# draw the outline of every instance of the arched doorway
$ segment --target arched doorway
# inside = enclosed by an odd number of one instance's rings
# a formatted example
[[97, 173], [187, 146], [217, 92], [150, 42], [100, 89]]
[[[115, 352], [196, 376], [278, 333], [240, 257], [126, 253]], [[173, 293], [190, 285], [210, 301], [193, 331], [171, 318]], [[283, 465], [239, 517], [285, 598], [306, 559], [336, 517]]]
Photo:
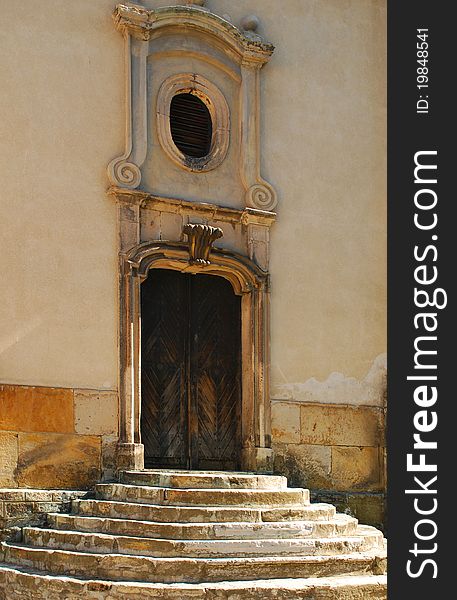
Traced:
[[211, 261], [203, 264], [191, 264], [188, 245], [181, 242], [153, 241], [143, 243], [131, 249], [125, 257], [121, 257], [120, 320], [119, 340], [120, 358], [120, 440], [117, 451], [118, 469], [144, 469], [144, 446], [142, 442], [141, 419], [142, 390], [141, 287], [146, 280], [153, 282], [155, 272], [161, 270], [173, 271], [182, 276], [198, 277], [207, 280], [225, 280], [238, 300], [240, 307], [241, 335], [240, 349], [241, 353], [241, 430], [238, 461], [242, 470], [268, 472], [272, 471], [271, 420], [269, 396], [269, 328], [268, 324], [269, 306], [269, 275], [248, 258], [230, 251], [214, 248], [211, 253]]
[[235, 470], [240, 468], [241, 450], [241, 297], [235, 294], [229, 281], [221, 277], [202, 274], [192, 274], [166, 269], [152, 269], [141, 285], [141, 441], [144, 446], [145, 467], [164, 467], [198, 469], [220, 469]]

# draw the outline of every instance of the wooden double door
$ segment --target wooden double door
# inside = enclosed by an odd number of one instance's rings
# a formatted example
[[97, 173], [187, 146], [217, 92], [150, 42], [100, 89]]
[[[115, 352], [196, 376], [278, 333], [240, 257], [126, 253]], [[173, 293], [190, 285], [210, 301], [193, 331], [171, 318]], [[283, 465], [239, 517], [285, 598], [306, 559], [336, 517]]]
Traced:
[[185, 274], [170, 270], [153, 269], [141, 286], [141, 380], [142, 390], [141, 413], [141, 434], [147, 468], [164, 467], [195, 469], [220, 469], [235, 470], [240, 468], [241, 436], [241, 308], [240, 297], [235, 295], [229, 281], [217, 276]]

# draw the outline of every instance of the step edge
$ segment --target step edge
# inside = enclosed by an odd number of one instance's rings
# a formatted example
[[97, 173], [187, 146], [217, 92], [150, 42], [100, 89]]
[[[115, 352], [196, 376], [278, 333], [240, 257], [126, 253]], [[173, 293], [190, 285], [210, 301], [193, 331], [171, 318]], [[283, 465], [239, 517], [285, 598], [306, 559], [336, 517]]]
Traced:
[[23, 567], [0, 563], [0, 570], [9, 571], [22, 575], [39, 578], [45, 581], [69, 581], [86, 586], [91, 583], [119, 586], [137, 585], [140, 592], [142, 588], [159, 589], [176, 589], [181, 590], [206, 589], [232, 589], [234, 585], [241, 587], [255, 582], [259, 588], [263, 587], [267, 588], [276, 587], [278, 583], [288, 589], [293, 589], [301, 584], [325, 586], [329, 584], [362, 585], [374, 585], [387, 586], [387, 575], [368, 574], [327, 576], [316, 578], [287, 578], [244, 580], [233, 580], [229, 582], [178, 583], [150, 582], [142, 582], [125, 580], [121, 581], [104, 579], [83, 579], [78, 577], [53, 574], [47, 574]]
[[197, 546], [202, 543], [208, 543], [212, 545], [226, 545], [239, 543], [247, 545], [254, 542], [283, 544], [290, 543], [297, 546], [301, 543], [319, 544], [350, 543], [363, 542], [365, 538], [369, 538], [374, 537], [384, 539], [381, 532], [376, 532], [358, 535], [337, 536], [296, 538], [272, 538], [250, 539], [238, 539], [234, 538], [228, 539], [202, 539], [180, 538], [173, 539], [150, 537], [137, 536], [118, 534], [113, 534], [102, 532], [88, 532], [77, 530], [63, 530], [30, 526], [23, 528], [23, 533], [27, 535], [29, 533], [50, 533], [59, 535], [78, 535], [84, 537], [96, 536], [100, 538], [114, 539], [121, 538], [138, 541], [159, 542], [167, 542], [171, 544], [178, 544], [183, 543]]
[[46, 514], [50, 517], [69, 517], [73, 519], [101, 520], [126, 523], [133, 523], [173, 527], [188, 527], [196, 529], [203, 526], [225, 526], [228, 524], [242, 526], [257, 526], [262, 525], [267, 526], [291, 526], [291, 524], [309, 526], [317, 524], [322, 525], [334, 525], [349, 524], [354, 525], [358, 523], [357, 519], [349, 515], [344, 515], [348, 519], [340, 519], [337, 517], [331, 517], [327, 520], [307, 520], [251, 522], [247, 521], [219, 521], [197, 522], [176, 521], [170, 522], [156, 521], [152, 521], [141, 519], [126, 519], [114, 517], [109, 517], [97, 515], [89, 515], [73, 513], [57, 513], [53, 512]]
[[119, 553], [106, 553], [102, 554], [69, 550], [63, 550], [51, 548], [33, 546], [29, 546], [19, 543], [10, 543], [4, 541], [0, 543], [0, 547], [22, 550], [26, 550], [32, 553], [45, 553], [50, 555], [59, 553], [68, 556], [89, 556], [95, 559], [102, 557], [117, 557], [137, 559], [141, 559], [148, 562], [159, 561], [167, 563], [175, 563], [179, 561], [191, 563], [201, 563], [208, 562], [221, 564], [225, 561], [229, 563], [244, 562], [248, 560], [255, 563], [270, 562], [323, 562], [330, 559], [342, 562], [349, 559], [361, 562], [378, 558], [385, 558], [387, 555], [385, 548], [377, 548], [355, 553], [332, 555], [286, 556], [255, 556], [247, 558], [245, 557], [214, 557], [209, 558], [205, 557], [155, 557], [140, 555], [134, 555]]

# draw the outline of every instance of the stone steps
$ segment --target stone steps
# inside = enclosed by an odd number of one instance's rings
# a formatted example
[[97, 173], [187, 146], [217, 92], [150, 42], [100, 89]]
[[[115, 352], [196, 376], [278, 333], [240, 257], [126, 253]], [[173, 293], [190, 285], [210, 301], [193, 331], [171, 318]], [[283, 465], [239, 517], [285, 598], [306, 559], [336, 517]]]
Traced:
[[73, 500], [71, 514], [49, 513], [46, 527], [24, 527], [21, 541], [5, 541], [0, 546], [0, 599], [45, 599], [137, 600], [144, 598], [222, 600], [308, 598], [314, 600], [380, 600], [386, 598], [386, 553], [384, 536], [376, 529], [360, 525], [352, 516], [338, 514], [329, 504], [310, 504], [308, 490], [286, 487], [285, 478], [245, 473], [222, 473], [148, 470], [144, 472], [127, 471], [121, 474], [120, 482], [96, 485], [96, 498]]
[[309, 490], [298, 488], [280, 490], [238, 489], [224, 489], [212, 488], [208, 489], [196, 488], [187, 489], [133, 485], [114, 483], [98, 484], [95, 488], [96, 499], [104, 499], [169, 506], [187, 506], [191, 504], [195, 506], [227, 506], [262, 507], [287, 506], [296, 507], [309, 504]]
[[383, 535], [373, 528], [359, 528], [354, 536], [304, 539], [284, 539], [242, 540], [176, 540], [112, 535], [103, 533], [88, 533], [76, 531], [63, 531], [26, 526], [23, 530], [23, 543], [28, 546], [84, 552], [89, 552], [95, 548], [97, 553], [106, 554], [117, 553], [139, 556], [193, 558], [268, 556], [301, 555], [305, 554], [310, 556], [319, 555], [349, 554], [383, 547]]
[[132, 485], [179, 488], [189, 488], [194, 489], [201, 488], [208, 489], [212, 488], [223, 489], [251, 489], [276, 490], [287, 489], [287, 477], [246, 473], [240, 472], [198, 471], [172, 470], [168, 471], [156, 469], [141, 471], [124, 471], [121, 475], [121, 482]]
[[324, 520], [317, 520], [270, 522], [173, 523], [154, 522], [143, 520], [121, 519], [93, 516], [71, 515], [56, 513], [49, 513], [47, 521], [48, 527], [53, 529], [104, 533], [166, 539], [187, 539], [191, 540], [200, 539], [255, 539], [319, 537], [329, 537], [339, 535], [351, 535], [355, 533], [358, 523], [356, 519], [347, 515], [340, 515]]
[[0, 565], [0, 598], [4, 600], [1, 592], [3, 588], [8, 590], [5, 600], [141, 600], [145, 599], [164, 600], [325, 600], [385, 600], [387, 584], [385, 575], [368, 575], [312, 578], [280, 579], [207, 583], [201, 584], [174, 584], [123, 582], [115, 582], [103, 580], [84, 580], [71, 577], [59, 577], [30, 572], [20, 568]]
[[106, 579], [114, 581], [137, 581], [171, 583], [186, 583], [213, 582], [229, 580], [247, 580], [277, 578], [318, 577], [351, 574], [382, 574], [385, 570], [385, 550], [374, 550], [336, 555], [272, 556], [224, 558], [162, 558], [121, 554], [101, 554], [97, 552], [79, 552], [56, 549], [39, 548], [4, 542], [0, 545], [4, 553], [4, 562], [58, 575], [68, 575]]
[[90, 499], [73, 501], [73, 512], [84, 515], [128, 519], [167, 522], [209, 523], [218, 522], [262, 522], [308, 520], [332, 518], [336, 513], [335, 508], [327, 504], [310, 505], [299, 507], [278, 507], [274, 508], [258, 507], [253, 507], [175, 506], [160, 505], [106, 500], [96, 500]]

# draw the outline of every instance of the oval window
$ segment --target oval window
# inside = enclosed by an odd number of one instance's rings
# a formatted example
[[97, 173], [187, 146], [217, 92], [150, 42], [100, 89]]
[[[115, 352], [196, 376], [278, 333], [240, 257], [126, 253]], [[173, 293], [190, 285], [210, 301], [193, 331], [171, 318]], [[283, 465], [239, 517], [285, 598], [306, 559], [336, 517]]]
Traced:
[[181, 93], [174, 96], [171, 101], [170, 108], [170, 122], [171, 134], [173, 141], [179, 150], [187, 156], [195, 158], [201, 158], [207, 156], [210, 152], [212, 137], [212, 121], [210, 113], [205, 103], [201, 100], [196, 95], [188, 93]]

